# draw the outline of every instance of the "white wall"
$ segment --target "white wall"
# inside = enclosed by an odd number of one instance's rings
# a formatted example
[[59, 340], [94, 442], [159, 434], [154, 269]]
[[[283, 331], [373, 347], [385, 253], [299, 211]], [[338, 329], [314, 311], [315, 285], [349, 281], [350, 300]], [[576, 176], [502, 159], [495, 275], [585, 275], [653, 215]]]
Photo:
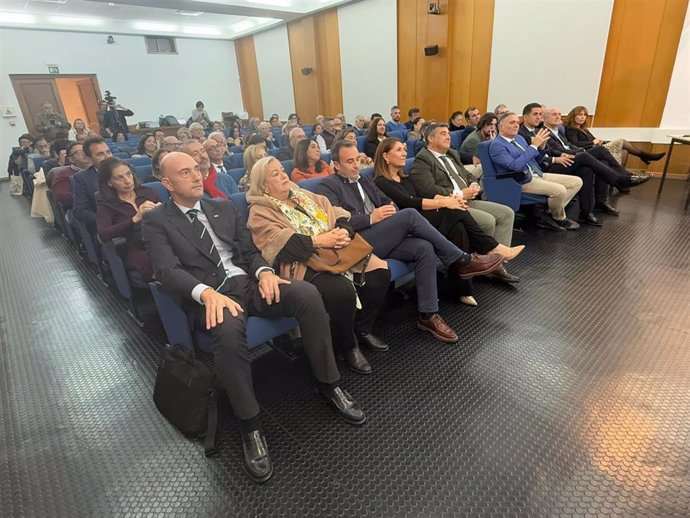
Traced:
[[295, 106], [287, 26], [283, 24], [275, 28], [254, 35], [255, 52], [260, 82], [264, 115], [267, 120], [272, 113], [276, 113], [285, 121], [289, 114], [295, 112]]
[[662, 128], [684, 129], [683, 134], [690, 132], [690, 4], [687, 11], [676, 58], [661, 124]]
[[396, 0], [367, 0], [338, 8], [339, 41], [340, 45], [343, 105], [345, 115], [351, 124], [356, 114], [361, 114], [367, 116], [374, 112], [386, 113], [392, 105], [397, 104], [397, 13]]
[[177, 38], [178, 55], [147, 55], [143, 36], [116, 35], [114, 45], [105, 44], [107, 35], [87, 33], [0, 29], [0, 105], [12, 105], [17, 112], [16, 126], [10, 126], [8, 119], [0, 118], [0, 144], [3, 154], [16, 144], [17, 139], [26, 129], [8, 74], [48, 74], [47, 64], [58, 64], [62, 74], [96, 74], [103, 95], [107, 89], [136, 114], [128, 119], [129, 124], [147, 120], [157, 120], [161, 114], [189, 118], [196, 102], [202, 99], [212, 119], [220, 119], [222, 111], [243, 111], [236, 58], [233, 41]]
[[520, 112], [527, 103], [536, 102], [559, 107], [565, 114], [575, 105], [586, 105], [592, 113], [595, 108], [606, 49], [613, 4], [613, 0], [496, 0], [495, 7], [488, 105], [493, 107], [501, 103], [505, 104], [513, 111]]

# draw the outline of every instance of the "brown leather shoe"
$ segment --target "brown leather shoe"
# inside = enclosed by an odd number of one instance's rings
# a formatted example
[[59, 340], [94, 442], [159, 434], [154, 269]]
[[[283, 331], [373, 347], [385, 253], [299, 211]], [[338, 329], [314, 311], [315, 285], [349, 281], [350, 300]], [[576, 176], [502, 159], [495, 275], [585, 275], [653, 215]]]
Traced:
[[427, 319], [418, 318], [417, 323], [417, 327], [432, 334], [438, 340], [449, 343], [456, 343], [459, 339], [457, 333], [444, 321], [440, 315], [436, 313]]
[[503, 256], [498, 253], [493, 253], [484, 255], [478, 254], [471, 254], [471, 262], [467, 265], [457, 265], [457, 273], [461, 279], [470, 279], [476, 276], [484, 275], [491, 272], [500, 267], [503, 261]]
[[507, 283], [516, 283], [520, 281], [519, 277], [511, 274], [506, 270], [505, 265], [502, 264], [496, 269], [491, 273], [495, 278]]

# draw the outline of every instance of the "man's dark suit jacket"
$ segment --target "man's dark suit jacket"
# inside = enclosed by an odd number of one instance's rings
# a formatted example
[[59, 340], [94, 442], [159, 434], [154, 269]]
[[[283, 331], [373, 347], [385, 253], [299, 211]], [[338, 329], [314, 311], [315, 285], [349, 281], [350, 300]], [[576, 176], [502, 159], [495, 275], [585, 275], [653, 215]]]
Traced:
[[278, 150], [276, 157], [279, 161], [294, 160], [294, 150], [290, 145], [282, 147]]
[[[473, 154], [464, 152], [459, 150], [455, 150], [459, 153], [462, 165], [473, 165]], [[413, 153], [415, 157], [425, 146], [425, 143], [423, 139], [418, 139], [413, 141], [413, 143], [409, 143], [409, 141], [407, 145], [413, 145], [414, 149]]]
[[[411, 168], [409, 177], [419, 196], [426, 198], [432, 198], [436, 195], [441, 195], [446, 196], [452, 194], [454, 189], [451, 181], [437, 158], [425, 147], [416, 155]], [[460, 183], [458, 187], [463, 188], [469, 187], [470, 184], [477, 181], [462, 165], [459, 153], [453, 149], [449, 149], [447, 154], [455, 165], [461, 179], [465, 184]]]
[[[193, 301], [191, 294], [194, 287], [201, 283], [216, 289], [225, 279], [225, 270], [222, 264], [217, 267], [209, 252], [202, 245], [202, 241], [195, 231], [190, 219], [171, 201], [144, 214], [142, 225], [143, 240], [149, 252], [156, 278], [162, 283], [164, 290], [170, 294], [180, 303]], [[259, 268], [269, 266], [254, 245], [245, 221], [231, 202], [226, 200], [201, 200], [201, 206], [213, 230], [220, 239], [230, 245], [233, 264], [241, 268], [254, 279]]]
[[[326, 196], [332, 205], [341, 207], [351, 213], [351, 218], [349, 222], [354, 231], [360, 231], [370, 227], [370, 215], [365, 212], [363, 200], [355, 183], [350, 183], [348, 179], [336, 173], [325, 178], [317, 187], [317, 193]], [[376, 208], [391, 203], [391, 199], [385, 196], [369, 177], [360, 177], [359, 182], [365, 192], [371, 200]]]
[[90, 229], [95, 230], [96, 224], [96, 206], [95, 193], [99, 190], [98, 181], [98, 173], [94, 165], [78, 173], [73, 176], [73, 201], [72, 214]]

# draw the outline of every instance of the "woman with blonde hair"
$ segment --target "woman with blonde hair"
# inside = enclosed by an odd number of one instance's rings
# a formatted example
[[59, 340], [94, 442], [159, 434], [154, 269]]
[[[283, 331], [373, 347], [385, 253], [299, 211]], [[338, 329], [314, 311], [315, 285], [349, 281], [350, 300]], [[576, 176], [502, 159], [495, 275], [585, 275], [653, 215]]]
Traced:
[[261, 159], [268, 155], [267, 149], [264, 144], [252, 144], [245, 149], [243, 157], [243, 164], [245, 168], [245, 174], [240, 179], [238, 183], [238, 189], [243, 192], [249, 191], [250, 185], [250, 176], [253, 166]]
[[247, 226], [251, 232], [255, 244], [269, 264], [280, 272], [281, 277], [304, 280], [313, 284], [321, 294], [326, 310], [330, 317], [332, 340], [337, 354], [344, 358], [353, 371], [363, 374], [371, 374], [371, 367], [359, 348], [359, 342], [374, 350], [385, 351], [389, 346], [370, 333], [384, 299], [391, 278], [386, 262], [373, 255], [365, 264], [360, 263], [344, 274], [317, 271], [308, 266], [307, 261], [321, 248], [338, 250], [348, 246], [355, 234], [349, 223], [350, 213], [341, 208], [333, 206], [326, 197], [302, 189], [290, 180], [276, 157], [265, 157], [255, 164], [251, 172], [251, 185], [246, 197], [250, 207]]
[[624, 150], [633, 155], [638, 157], [646, 164], [659, 160], [664, 157], [666, 153], [649, 153], [634, 146], [625, 139], [620, 138], [607, 142], [597, 138], [588, 130], [587, 119], [589, 115], [586, 107], [582, 106], [575, 106], [568, 114], [565, 121], [565, 133], [568, 140], [575, 146], [590, 150], [594, 146], [603, 145], [622, 166], [622, 152]]

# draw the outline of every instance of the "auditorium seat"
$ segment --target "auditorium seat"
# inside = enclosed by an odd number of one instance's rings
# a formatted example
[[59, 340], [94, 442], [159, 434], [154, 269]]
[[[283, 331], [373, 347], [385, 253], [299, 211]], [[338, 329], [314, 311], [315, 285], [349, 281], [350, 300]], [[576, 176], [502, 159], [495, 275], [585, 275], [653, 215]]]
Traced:
[[233, 194], [238, 193], [239, 190], [235, 181], [230, 175], [224, 174], [218, 174], [216, 178], [216, 186], [222, 191], [229, 197]]
[[293, 168], [294, 168], [293, 164], [294, 164], [293, 160], [284, 160], [286, 161], [281, 161], [281, 165], [283, 166], [284, 170], [289, 177], [291, 173]]
[[403, 171], [405, 174], [409, 174], [411, 168], [414, 161], [414, 158], [407, 158], [403, 167]]
[[152, 165], [138, 165], [133, 167], [136, 175], [140, 182], [144, 181], [144, 180], [152, 175]]
[[243, 154], [243, 150], [241, 146], [231, 146], [230, 149], [229, 149], [232, 154]]
[[119, 151], [114, 151], [113, 153], [112, 151], [112, 156], [115, 157], [122, 159], [126, 159], [130, 158], [130, 154], [129, 152]]
[[169, 191], [161, 184], [163, 183], [156, 181], [158, 182], [153, 182], [145, 183], [144, 186], [155, 190], [159, 198], [162, 203], [166, 203], [169, 201], [170, 197]]
[[[37, 156], [30, 159], [33, 161], [34, 167], [34, 171], [37, 172], [40, 170], [44, 162], [54, 157], [48, 156]], [[44, 171], [44, 175], [48, 173], [48, 171]]]
[[223, 162], [226, 169], [233, 169], [243, 167], [243, 154], [233, 154], [223, 158]]
[[268, 150], [268, 155], [274, 157], [278, 155], [279, 149], [278, 147], [275, 147]]
[[142, 157], [129, 158], [125, 160], [129, 164], [134, 167], [138, 166], [151, 165], [152, 161], [150, 157], [146, 156], [140, 156]]
[[493, 163], [490, 158], [489, 151], [490, 141], [478, 143], [478, 154], [482, 165], [484, 189], [486, 200], [510, 206], [515, 212], [519, 210], [521, 205], [547, 204], [547, 196], [522, 193], [520, 184], [512, 178], [497, 178]]
[[462, 142], [461, 137], [463, 130], [455, 130], [457, 131], [452, 131], [450, 132], [451, 140], [451, 148], [456, 149], [454, 150], [459, 150]]
[[327, 152], [322, 154], [321, 159], [323, 161], [330, 165], [331, 161], [331, 153], [329, 152]]
[[120, 295], [127, 301], [128, 307], [128, 314], [141, 326], [143, 326], [138, 306], [134, 297], [134, 292], [133, 288], [146, 289], [148, 284], [141, 278], [138, 272], [132, 271], [127, 271], [123, 258], [126, 248], [126, 239], [123, 237], [117, 237], [112, 240], [106, 241], [102, 241], [99, 236], [103, 257], [107, 262], [117, 290]]
[[367, 135], [364, 135], [356, 137], [357, 143], [357, 148], [359, 152], [364, 152], [365, 150], [365, 144], [367, 139]]
[[230, 169], [226, 172], [228, 176], [232, 177], [236, 184], [238, 184], [240, 180], [244, 175], [246, 171], [244, 167], [238, 167], [240, 168]]
[[394, 131], [388, 132], [387, 136], [390, 138], [397, 138], [404, 142], [406, 137], [405, 131], [401, 130], [398, 130]]

